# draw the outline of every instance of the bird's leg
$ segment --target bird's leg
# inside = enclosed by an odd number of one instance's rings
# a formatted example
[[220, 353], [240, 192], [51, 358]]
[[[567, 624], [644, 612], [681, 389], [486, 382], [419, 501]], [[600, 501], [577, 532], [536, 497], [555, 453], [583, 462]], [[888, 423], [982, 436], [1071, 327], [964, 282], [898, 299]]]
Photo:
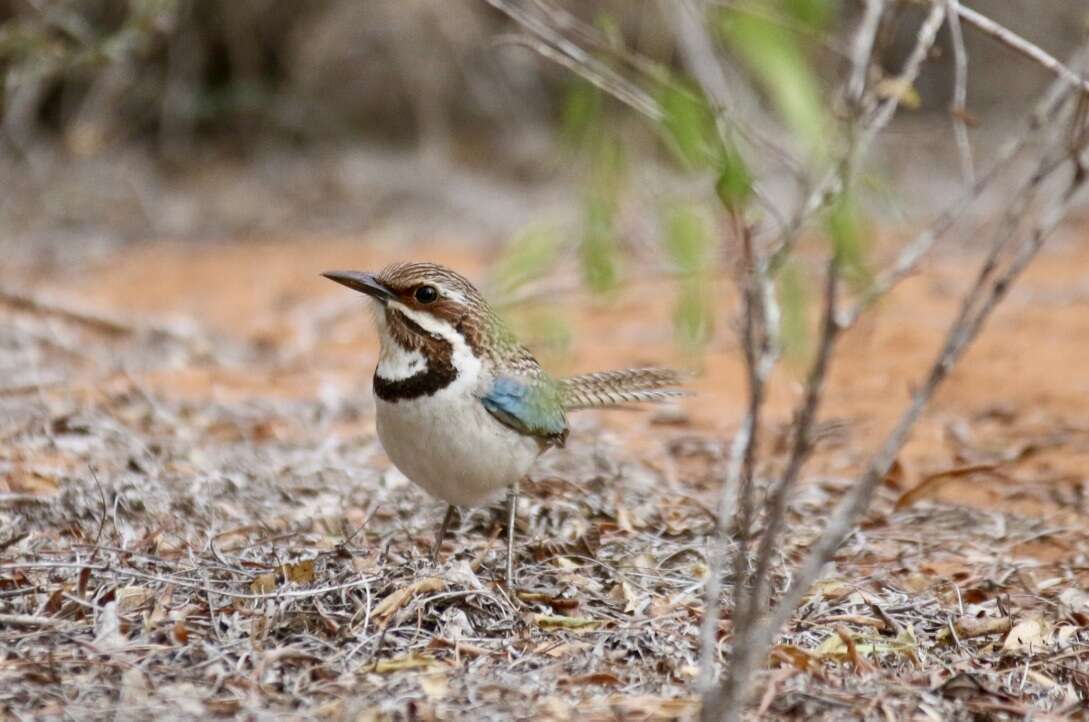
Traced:
[[514, 584], [513, 560], [514, 558], [514, 542], [515, 526], [519, 485], [517, 480], [509, 488], [508, 492], [507, 559], [506, 576], [508, 588], [513, 588]]
[[446, 512], [435, 540], [431, 556], [431, 560], [433, 564], [437, 562], [444, 539], [454, 518], [457, 513], [456, 505], [450, 504]]

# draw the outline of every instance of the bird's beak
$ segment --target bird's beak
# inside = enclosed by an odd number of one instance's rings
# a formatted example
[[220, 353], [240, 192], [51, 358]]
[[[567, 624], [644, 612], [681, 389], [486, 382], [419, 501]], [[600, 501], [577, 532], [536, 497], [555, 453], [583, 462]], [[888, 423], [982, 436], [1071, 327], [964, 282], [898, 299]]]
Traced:
[[322, 273], [321, 275], [344, 286], [368, 295], [383, 304], [394, 298], [394, 294], [371, 273], [350, 271], [334, 271]]

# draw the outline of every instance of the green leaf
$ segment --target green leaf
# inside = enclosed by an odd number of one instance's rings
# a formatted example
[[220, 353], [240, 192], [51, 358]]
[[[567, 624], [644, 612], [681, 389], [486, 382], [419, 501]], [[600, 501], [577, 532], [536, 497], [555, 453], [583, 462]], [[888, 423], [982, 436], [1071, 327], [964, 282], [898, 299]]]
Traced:
[[613, 204], [599, 198], [590, 200], [587, 204], [583, 239], [579, 251], [584, 280], [592, 291], [599, 293], [609, 291], [616, 287], [618, 280], [618, 273], [614, 250], [614, 217]]
[[705, 271], [711, 252], [711, 246], [704, 220], [693, 207], [685, 205], [675, 205], [667, 210], [667, 224], [665, 240], [666, 249], [673, 261], [684, 274], [698, 273]]
[[707, 167], [717, 155], [720, 146], [713, 113], [705, 99], [701, 94], [674, 81], [665, 84], [660, 94], [659, 103], [664, 113], [662, 127], [666, 134], [667, 144], [681, 164], [688, 169]]
[[837, 0], [780, 0], [784, 13], [815, 31], [827, 29], [839, 12], [840, 4]]
[[785, 355], [791, 360], [801, 360], [805, 358], [809, 345], [809, 331], [806, 318], [807, 290], [801, 273], [795, 262], [791, 261], [784, 265], [779, 275], [779, 300], [781, 311], [781, 338]]
[[735, 147], [726, 147], [719, 163], [719, 173], [715, 187], [716, 193], [721, 203], [730, 211], [735, 213], [743, 210], [752, 196], [753, 184], [753, 179], [748, 167]]
[[853, 197], [848, 194], [840, 194], [831, 205], [826, 217], [826, 227], [833, 244], [833, 251], [847, 280], [857, 287], [865, 287], [873, 279], [865, 261], [866, 246]]
[[830, 127], [821, 98], [821, 87], [814, 71], [793, 34], [776, 23], [767, 13], [767, 3], [752, 0], [738, 10], [726, 10], [721, 13], [721, 29], [726, 40], [762, 85], [787, 123], [814, 155], [823, 155], [827, 132]]
[[712, 285], [714, 244], [707, 229], [707, 223], [693, 206], [678, 205], [667, 209], [665, 248], [680, 271], [673, 317], [675, 333], [680, 344], [690, 352], [696, 352], [702, 349], [710, 339], [713, 328], [713, 306], [710, 290]]
[[538, 224], [523, 230], [508, 244], [497, 264], [494, 272], [495, 286], [499, 304], [503, 304], [503, 296], [511, 293], [527, 283], [540, 277], [551, 269], [557, 261], [559, 253], [555, 230]]
[[608, 137], [596, 148], [590, 182], [586, 200], [583, 237], [579, 249], [584, 279], [592, 292], [601, 293], [612, 290], [618, 285], [619, 275], [614, 224], [621, 184], [625, 172], [622, 148], [616, 138]]
[[595, 85], [577, 76], [569, 85], [565, 94], [562, 109], [561, 119], [562, 137], [572, 146], [580, 146], [600, 130], [603, 108], [602, 93]]

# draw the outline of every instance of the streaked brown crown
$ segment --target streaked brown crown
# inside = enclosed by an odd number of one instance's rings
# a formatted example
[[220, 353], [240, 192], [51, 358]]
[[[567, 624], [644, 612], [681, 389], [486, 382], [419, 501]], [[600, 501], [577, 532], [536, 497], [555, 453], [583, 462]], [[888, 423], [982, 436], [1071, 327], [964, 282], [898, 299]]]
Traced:
[[[430, 314], [451, 324], [464, 338], [476, 355], [487, 358], [508, 370], [536, 376], [541, 373], [539, 365], [527, 349], [520, 345], [473, 284], [456, 272], [438, 264], [423, 262], [399, 262], [386, 267], [378, 275], [378, 280], [394, 294], [399, 302], [415, 310]], [[426, 304], [419, 302], [415, 296], [418, 289], [426, 285], [434, 286], [439, 292], [438, 300]], [[403, 333], [411, 333], [396, 316], [388, 315], [392, 331], [399, 337]]]

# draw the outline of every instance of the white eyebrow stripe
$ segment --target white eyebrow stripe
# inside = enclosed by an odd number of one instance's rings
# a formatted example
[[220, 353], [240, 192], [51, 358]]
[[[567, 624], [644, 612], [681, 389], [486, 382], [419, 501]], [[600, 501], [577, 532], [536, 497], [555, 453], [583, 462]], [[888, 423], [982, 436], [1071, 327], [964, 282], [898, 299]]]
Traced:
[[401, 314], [429, 333], [430, 333], [452, 342], [451, 335], [457, 335], [452, 325], [445, 321], [437, 318], [431, 314], [413, 309], [396, 300], [389, 300], [388, 307]]
[[445, 297], [458, 303], [465, 303], [466, 299], [464, 295], [459, 291], [451, 289], [443, 289], [439, 292]]
[[456, 381], [445, 389], [451, 393], [460, 392], [467, 388], [474, 389], [482, 369], [482, 361], [478, 359], [461, 334], [452, 324], [431, 314], [407, 307], [399, 301], [392, 300], [388, 302], [390, 308], [402, 314], [425, 331], [450, 342], [452, 350], [451, 361], [458, 373]]

